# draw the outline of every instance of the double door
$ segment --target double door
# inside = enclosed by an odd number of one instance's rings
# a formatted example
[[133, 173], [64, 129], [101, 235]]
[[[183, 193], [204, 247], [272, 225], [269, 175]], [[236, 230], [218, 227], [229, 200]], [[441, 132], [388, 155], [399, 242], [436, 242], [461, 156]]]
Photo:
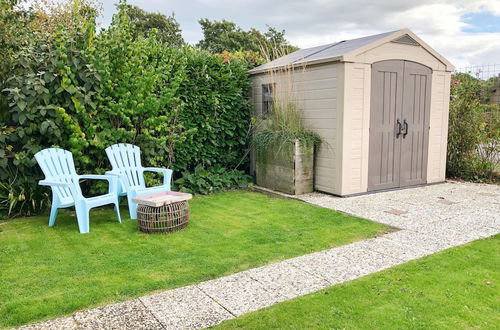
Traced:
[[432, 70], [426, 66], [413, 62], [401, 60], [389, 60], [373, 63], [372, 68], [369, 148], [368, 190], [370, 191], [416, 185], [426, 183], [429, 122], [431, 83]]

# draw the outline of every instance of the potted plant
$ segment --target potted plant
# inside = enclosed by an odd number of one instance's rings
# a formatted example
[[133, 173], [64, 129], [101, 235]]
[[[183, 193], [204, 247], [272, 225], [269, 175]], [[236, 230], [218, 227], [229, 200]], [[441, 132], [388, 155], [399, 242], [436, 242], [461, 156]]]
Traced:
[[303, 125], [300, 111], [294, 102], [281, 102], [276, 99], [268, 116], [259, 121], [253, 138], [255, 154], [255, 160], [256, 181], [257, 185], [289, 194], [296, 195], [313, 192], [314, 150], [321, 142], [320, 136]]

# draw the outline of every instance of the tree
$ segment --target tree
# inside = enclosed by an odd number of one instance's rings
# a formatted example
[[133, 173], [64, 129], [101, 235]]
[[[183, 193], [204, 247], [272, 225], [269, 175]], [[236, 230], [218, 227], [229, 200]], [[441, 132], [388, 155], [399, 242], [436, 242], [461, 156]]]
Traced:
[[268, 26], [268, 30], [264, 33], [254, 28], [250, 29], [249, 31], [245, 31], [234, 23], [226, 20], [216, 21], [212, 21], [205, 18], [198, 21], [201, 26], [203, 31], [204, 37], [196, 46], [213, 53], [234, 52], [252, 52], [258, 54], [262, 61], [271, 60], [297, 50], [297, 47], [292, 46], [286, 39], [284, 30], [279, 31], [272, 27]]
[[264, 40], [265, 49], [268, 53], [267, 56], [267, 60], [272, 60], [298, 50], [298, 47], [293, 46], [286, 40], [285, 35], [285, 30], [279, 31], [272, 27], [268, 25], [268, 30], [263, 34]]
[[200, 19], [199, 22], [203, 30], [204, 38], [196, 45], [200, 48], [214, 53], [221, 53], [224, 51], [232, 52], [246, 50], [255, 51], [259, 51], [257, 39], [253, 38], [250, 38], [249, 33], [244, 31], [234, 23], [226, 20], [218, 21], [211, 21], [207, 19]]
[[184, 44], [179, 23], [176, 20], [173, 14], [170, 17], [160, 13], [151, 13], [133, 5], [127, 5], [127, 11], [130, 21], [133, 26], [132, 33], [133, 31], [134, 38], [141, 37], [146, 37], [153, 29], [157, 29], [157, 39], [162, 42], [172, 46], [181, 46]]

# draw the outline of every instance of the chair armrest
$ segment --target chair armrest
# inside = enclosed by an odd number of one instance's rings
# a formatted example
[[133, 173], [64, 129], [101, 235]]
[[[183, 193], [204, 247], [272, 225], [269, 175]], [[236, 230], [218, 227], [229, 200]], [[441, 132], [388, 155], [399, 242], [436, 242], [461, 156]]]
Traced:
[[107, 180], [109, 181], [114, 179], [115, 180], [116, 180], [114, 176], [110, 175], [102, 175], [89, 174], [85, 175], [79, 175], [77, 176], [81, 179], [86, 179], [103, 180]]
[[109, 174], [103, 175], [88, 174], [86, 175], [78, 175], [78, 178], [81, 179], [102, 180], [107, 180], [109, 184], [109, 191], [110, 193], [114, 192], [114, 193], [118, 194], [118, 183], [119, 177], [114, 175], [107, 175]]
[[73, 184], [71, 183], [61, 182], [57, 182], [48, 180], [41, 180], [37, 183], [40, 185], [49, 186], [64, 187], [68, 188]]
[[163, 181], [164, 185], [170, 185], [171, 179], [171, 178], [173, 171], [170, 169], [159, 168], [151, 167], [150, 167], [143, 168], [143, 171], [152, 172], [163, 173]]
[[75, 187], [75, 184], [72, 182], [59, 182], [47, 180], [40, 180], [38, 185], [51, 186], [51, 188], [55, 187], [64, 188], [68, 188], [70, 191], [75, 201], [84, 197], [83, 196]]
[[113, 176], [117, 178], [120, 185], [124, 192], [129, 190], [129, 184], [128, 179], [126, 175], [117, 171], [112, 171], [114, 170], [110, 171], [106, 171], [105, 174]]

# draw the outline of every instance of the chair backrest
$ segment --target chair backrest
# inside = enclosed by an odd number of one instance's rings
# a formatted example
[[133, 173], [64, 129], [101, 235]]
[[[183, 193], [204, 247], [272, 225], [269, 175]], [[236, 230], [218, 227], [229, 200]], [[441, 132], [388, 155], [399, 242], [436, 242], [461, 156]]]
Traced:
[[145, 187], [145, 182], [142, 173], [142, 169], [140, 153], [140, 148], [134, 145], [119, 143], [111, 146], [105, 149], [106, 153], [114, 171], [124, 174], [128, 180], [129, 187]]
[[[45, 176], [45, 179], [49, 181], [70, 183], [74, 185], [78, 192], [81, 193], [81, 191], [77, 175], [74, 164], [72, 153], [66, 150], [58, 148], [47, 148], [36, 153], [35, 157]], [[65, 187], [59, 187], [53, 186], [52, 191], [59, 199], [61, 203], [70, 203], [74, 202], [74, 199], [69, 188]]]

